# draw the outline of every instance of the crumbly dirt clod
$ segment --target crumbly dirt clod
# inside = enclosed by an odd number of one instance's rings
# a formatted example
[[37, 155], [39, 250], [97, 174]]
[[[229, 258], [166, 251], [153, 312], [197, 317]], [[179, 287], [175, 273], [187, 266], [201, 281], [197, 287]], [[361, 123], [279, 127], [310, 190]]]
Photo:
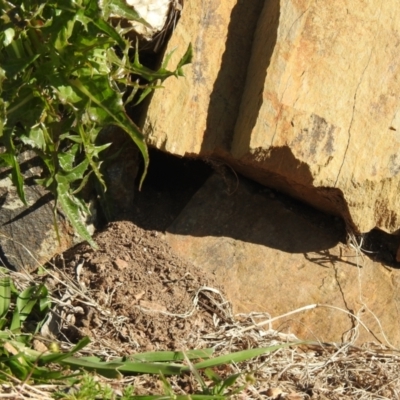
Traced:
[[56, 258], [55, 265], [79, 283], [79, 289], [69, 297], [70, 311], [65, 313], [61, 331], [69, 340], [74, 341], [86, 335], [96, 340], [100, 340], [119, 352], [132, 347], [142, 351], [147, 350], [187, 349], [196, 346], [199, 337], [211, 330], [213, 323], [214, 306], [210, 300], [210, 296], [217, 296], [215, 292], [208, 290], [218, 286], [213, 277], [185, 262], [172, 253], [168, 245], [163, 241], [159, 232], [142, 229], [130, 222], [115, 222], [108, 225], [105, 230], [97, 235], [95, 239], [99, 247], [97, 251], [85, 244], [78, 245]]

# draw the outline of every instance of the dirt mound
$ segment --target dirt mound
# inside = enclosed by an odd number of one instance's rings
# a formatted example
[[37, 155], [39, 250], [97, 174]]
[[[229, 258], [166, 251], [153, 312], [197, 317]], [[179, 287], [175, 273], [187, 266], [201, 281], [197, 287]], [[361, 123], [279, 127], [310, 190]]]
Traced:
[[[57, 286], [63, 303], [68, 303], [69, 307], [60, 309], [62, 334], [70, 340], [75, 341], [86, 335], [119, 352], [133, 347], [140, 350], [177, 349], [195, 348], [201, 335], [212, 330], [214, 314], [218, 313], [218, 306], [222, 301], [218, 291], [212, 289], [218, 287], [214, 277], [183, 261], [174, 254], [157, 231], [146, 231], [130, 222], [116, 222], [108, 225], [104, 231], [96, 235], [95, 239], [99, 247], [96, 251], [84, 243], [76, 246], [55, 259], [53, 263], [58, 269], [69, 275], [71, 283], [67, 285], [68, 289]], [[49, 282], [53, 287], [56, 283]]]

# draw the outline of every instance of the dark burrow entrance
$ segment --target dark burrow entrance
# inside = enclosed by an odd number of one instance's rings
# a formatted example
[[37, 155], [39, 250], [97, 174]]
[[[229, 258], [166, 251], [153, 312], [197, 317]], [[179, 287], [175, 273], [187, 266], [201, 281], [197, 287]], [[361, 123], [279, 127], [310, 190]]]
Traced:
[[[338, 218], [324, 213], [286, 195], [265, 187], [255, 182], [238, 175], [228, 168], [222, 169], [198, 159], [176, 157], [155, 149], [150, 149], [150, 165], [147, 176], [141, 191], [138, 191], [139, 173], [136, 182], [133, 204], [129, 207], [129, 212], [124, 214], [122, 218], [117, 215], [115, 219], [129, 219], [143, 229], [164, 232], [170, 227], [196, 193], [213, 174], [227, 174], [222, 179], [227, 185], [227, 193], [230, 190], [228, 180], [244, 185], [256, 193], [271, 197], [280, 202], [285, 208], [307, 220], [311, 224], [331, 230], [339, 242], [346, 243], [347, 235], [344, 222]], [[400, 263], [396, 261], [396, 253], [399, 242], [399, 236], [391, 235], [377, 229], [356, 237], [365, 255], [376, 261], [395, 268], [400, 268]], [[210, 217], [214, 211], [210, 210]], [[212, 217], [209, 224], [213, 224]], [[234, 192], [230, 195], [235, 196]]]

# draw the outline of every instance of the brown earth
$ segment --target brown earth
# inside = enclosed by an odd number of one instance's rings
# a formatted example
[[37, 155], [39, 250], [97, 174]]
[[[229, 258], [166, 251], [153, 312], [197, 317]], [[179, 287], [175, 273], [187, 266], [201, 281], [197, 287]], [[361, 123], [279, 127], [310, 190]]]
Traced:
[[[99, 247], [96, 251], [86, 244], [78, 245], [59, 256], [54, 261], [55, 266], [78, 282], [80, 287], [70, 298], [70, 309], [64, 317], [64, 321], [61, 325], [61, 333], [74, 342], [86, 335], [119, 353], [137, 349], [141, 351], [195, 348], [201, 335], [213, 330], [213, 314], [220, 313], [214, 304], [222, 303], [222, 298], [210, 289], [220, 287], [213, 276], [182, 260], [174, 254], [162, 238], [160, 232], [142, 229], [131, 222], [122, 221], [111, 223], [101, 232], [94, 237]], [[60, 295], [65, 297], [65, 288], [58, 287]]]
[[[48, 275], [46, 283], [53, 296], [58, 299], [55, 314], [59, 316], [48, 324], [51, 332], [61, 332], [59, 338], [75, 343], [84, 336], [89, 336], [93, 342], [80, 353], [98, 356], [105, 360], [150, 350], [175, 350], [211, 347], [216, 349], [216, 355], [298, 340], [280, 326], [259, 329], [255, 324], [270, 319], [271, 298], [264, 303], [268, 312], [232, 316], [231, 305], [219, 294], [225, 290], [233, 304], [238, 302], [245, 289], [244, 284], [238, 292], [234, 290], [235, 275], [221, 269], [230, 259], [222, 259], [215, 274], [201, 263], [196, 266], [170, 248], [167, 241], [171, 225], [193, 210], [193, 198], [199, 207], [209, 207], [211, 219], [205, 214], [205, 223], [211, 230], [221, 226], [220, 218], [231, 211], [225, 202], [220, 205], [198, 200], [211, 173], [209, 166], [190, 159], [165, 159], [165, 155], [153, 153], [151, 168], [142, 192], [136, 193], [128, 215], [122, 210], [125, 220], [110, 223], [94, 236], [99, 247], [96, 251], [85, 244], [77, 245], [53, 260], [53, 271]], [[370, 398], [371, 392], [392, 399], [397, 391], [398, 353], [385, 355], [389, 349], [371, 343], [366, 347], [356, 347], [351, 343], [324, 345], [314, 342], [308, 348], [279, 350], [273, 354], [255, 360], [253, 364], [239, 364], [240, 371], [254, 371], [255, 386], [242, 382], [246, 387], [240, 398], [361, 398]], [[336, 241], [343, 241], [345, 232], [340, 220], [315, 212], [295, 200], [253, 184], [235, 176], [236, 185], [230, 185], [228, 174], [213, 164], [223, 183], [220, 189], [232, 202], [245, 189], [256, 199], [267, 197], [272, 202], [281, 202], [293, 221], [304, 219], [307, 223], [309, 236], [311, 226], [322, 231], [335, 232]], [[132, 381], [138, 394], [162, 393], [164, 389], [157, 378], [138, 376]], [[389, 250], [386, 237], [376, 237], [369, 234], [364, 243], [371, 242], [370, 249], [384, 259], [393, 253], [393, 245]], [[194, 393], [200, 389], [188, 374], [171, 381], [178, 394]], [[229, 228], [230, 236], [226, 238], [207, 230], [206, 235], [213, 239], [234, 240], [234, 232]], [[243, 228], [239, 217], [243, 210], [238, 208], [238, 214], [231, 215], [231, 223]], [[299, 290], [283, 291], [285, 305]], [[182, 226], [186, 229], [200, 214], [192, 213]], [[224, 373], [228, 375], [239, 372], [236, 366], [230, 366]], [[285, 258], [301, 257], [292, 248], [288, 255], [282, 253]], [[288, 224], [275, 232], [285, 238], [284, 232]], [[182, 242], [185, 250], [193, 258], [191, 248]], [[216, 257], [213, 253], [208, 260], [203, 251], [203, 258], [209, 263]], [[321, 317], [334, 323], [325, 310]], [[217, 200], [221, 197], [215, 190], [211, 199]], [[186, 239], [196, 239], [192, 232], [185, 235]], [[348, 262], [345, 280], [351, 271]], [[301, 243], [308, 237], [299, 235]], [[321, 262], [322, 269], [328, 271], [328, 267]], [[250, 290], [257, 292], [257, 283]], [[293, 239], [292, 246], [297, 246], [298, 241]], [[251, 207], [250, 200], [246, 200], [247, 207]], [[280, 277], [283, 270], [275, 274]]]
[[[192, 248], [190, 244], [198, 235], [192, 230], [179, 239], [183, 247], [178, 251], [175, 244], [173, 251], [169, 246], [171, 226], [179, 219], [182, 229], [188, 229], [202, 214], [207, 228], [205, 235], [218, 240], [221, 235], [213, 231], [227, 224], [219, 219], [228, 212], [231, 223], [222, 236], [227, 236], [229, 241], [234, 240], [260, 242], [254, 239], [255, 218], [259, 221], [266, 217], [272, 227], [273, 217], [270, 221], [266, 216], [273, 204], [281, 204], [290, 221], [282, 220], [277, 222], [277, 239], [258, 247], [266, 251], [269, 246], [276, 264], [281, 257], [284, 264], [289, 265], [287, 256], [277, 244], [290, 242], [295, 248], [285, 249], [291, 253], [303, 253], [311, 250], [297, 248], [299, 244], [312, 239], [321, 241], [325, 236], [331, 238], [328, 247], [345, 240], [344, 228], [337, 219], [319, 213], [296, 201], [274, 192], [271, 204], [254, 205], [252, 201], [262, 195], [266, 189], [256, 185], [250, 198], [242, 199], [239, 195], [250, 182], [237, 187], [239, 180], [231, 188], [226, 174], [222, 173], [222, 188], [213, 191], [209, 198], [196, 203], [214, 215], [212, 225], [207, 215], [189, 208], [194, 195], [198, 196], [213, 169], [197, 160], [173, 158], [156, 152], [151, 154], [152, 163], [142, 191], [136, 192], [128, 215], [125, 210], [121, 210], [122, 218], [130, 219], [111, 223], [94, 237], [100, 249], [94, 250], [84, 243], [76, 246], [56, 258], [55, 265], [72, 279], [78, 278], [79, 287], [69, 300], [73, 312], [63, 310], [62, 332], [72, 342], [87, 335], [119, 353], [136, 350], [192, 348], [198, 346], [200, 337], [208, 332], [215, 331], [213, 316], [221, 313], [217, 306], [224, 301], [216, 294], [206, 290], [199, 294], [199, 302], [195, 306], [194, 301], [198, 289], [204, 286], [218, 288], [230, 281], [225, 291], [234, 308], [243, 304], [241, 298], [246, 295], [246, 285], [228, 267], [230, 274], [224, 268], [232, 257], [226, 256], [217, 263], [215, 259], [225, 246], [220, 243], [211, 252]], [[394, 244], [388, 250], [389, 242], [387, 236], [380, 238], [371, 233], [364, 239], [364, 246], [371, 251], [366, 253], [389, 266]], [[228, 190], [227, 199], [237, 205], [233, 208], [239, 213], [232, 215], [228, 204], [216, 202], [218, 190]], [[262, 309], [280, 315], [289, 310], [274, 310], [271, 293], [266, 301], [262, 300]], [[264, 289], [253, 290], [263, 282], [263, 278], [252, 278], [257, 280], [249, 294], [264, 293]], [[295, 293], [290, 310], [298, 308], [300, 300]], [[321, 272], [310, 264], [314, 278], [311, 282], [317, 281], [314, 274]], [[58, 286], [60, 299], [65, 295], [65, 289]], [[345, 276], [355, 272], [344, 265]], [[320, 232], [312, 236], [310, 229], [314, 226]], [[283, 268], [276, 274], [286, 280]], [[292, 254], [291, 258], [298, 257], [302, 263], [306, 262], [300, 255]], [[251, 211], [245, 211], [239, 204], [247, 204]], [[258, 217], [250, 218], [256, 209], [261, 213]], [[262, 227], [260, 232], [265, 241], [266, 228]], [[202, 253], [202, 262], [194, 260]], [[235, 237], [236, 231], [242, 231], [242, 236]], [[293, 229], [301, 231], [294, 237]], [[247, 312], [254, 311], [255, 305], [252, 301], [253, 306]], [[288, 228], [292, 235], [288, 238]], [[193, 310], [193, 315], [185, 318]], [[213, 268], [206, 267], [211, 263]]]

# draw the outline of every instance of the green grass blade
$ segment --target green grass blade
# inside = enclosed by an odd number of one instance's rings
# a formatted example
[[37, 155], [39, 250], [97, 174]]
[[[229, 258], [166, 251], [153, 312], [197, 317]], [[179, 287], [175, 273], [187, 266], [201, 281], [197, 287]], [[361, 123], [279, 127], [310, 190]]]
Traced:
[[0, 155], [0, 156], [11, 168], [11, 179], [13, 183], [17, 190], [18, 195], [21, 201], [26, 205], [27, 205], [24, 189], [24, 182], [23, 177], [21, 173], [19, 164], [16, 156], [15, 155], [15, 150], [13, 144], [10, 143], [6, 150], [10, 153], [4, 153]]
[[37, 287], [36, 286], [32, 286], [21, 292], [17, 299], [16, 303], [18, 311], [21, 315], [22, 316], [21, 320], [25, 320], [26, 318], [31, 312], [38, 299], [36, 296], [37, 291]]
[[82, 349], [90, 343], [90, 339], [87, 337], [85, 337], [79, 341], [69, 352], [63, 353], [54, 353], [40, 356], [40, 363], [42, 364], [51, 363], [49, 362], [59, 363], [65, 359], [68, 358], [72, 357], [74, 354]]
[[[129, 356], [129, 361], [140, 362], [158, 362], [181, 361], [185, 359], [183, 352], [163, 351], [156, 352], [147, 352]], [[215, 349], [209, 348], [211, 349], [197, 350], [190, 350], [185, 353], [187, 357], [191, 360], [196, 359], [207, 359], [211, 357]]]
[[123, 376], [117, 369], [122, 365], [119, 363], [112, 364], [114, 363], [95, 362], [87, 360], [74, 357], [68, 357], [59, 362], [61, 365], [66, 366], [73, 369], [83, 369], [86, 371], [95, 372], [107, 378], [112, 379], [119, 379]]
[[20, 355], [19, 354], [18, 358], [14, 356], [12, 357], [7, 361], [7, 365], [10, 369], [13, 375], [17, 377], [17, 378], [21, 380], [25, 380], [27, 378], [29, 371], [29, 369], [25, 364], [22, 359]]
[[143, 395], [139, 395], [130, 397], [131, 400], [226, 400], [227, 398], [226, 396], [218, 395], [202, 395], [199, 394], [195, 395]]
[[204, 373], [207, 377], [208, 378], [214, 382], [214, 384], [218, 384], [222, 382], [223, 380], [218, 374], [211, 369], [207, 368], [206, 368], [204, 372]]
[[16, 308], [14, 312], [10, 328], [11, 331], [19, 330], [21, 328], [22, 324], [27, 318], [32, 311], [33, 308], [39, 299], [37, 295], [39, 289], [41, 289], [36, 286], [31, 286], [19, 294], [16, 301]]
[[173, 375], [179, 375], [183, 368], [181, 365], [166, 364], [160, 363], [143, 363], [125, 362], [122, 366], [117, 369], [121, 372], [127, 375], [138, 373], [154, 374]]
[[12, 164], [12, 171], [11, 175], [12, 177], [12, 181], [14, 185], [17, 189], [17, 192], [20, 199], [24, 204], [25, 205], [27, 205], [27, 201], [25, 196], [24, 185], [24, 181], [20, 168], [18, 161], [16, 157], [16, 156], [11, 155], [10, 160], [11, 158]]
[[[295, 343], [291, 343], [276, 345], [265, 348], [250, 349], [216, 357], [212, 359], [203, 361], [193, 365], [195, 369], [200, 369], [209, 368], [232, 363], [235, 362], [235, 363], [249, 360], [263, 354], [269, 353], [286, 347], [295, 346], [302, 344], [304, 342], [299, 342]], [[189, 367], [185, 367], [183, 371], [188, 371], [191, 369]]]
[[[184, 352], [161, 351], [163, 352], [149, 352], [132, 356], [133, 361], [127, 361], [119, 358], [110, 362], [104, 362], [96, 357], [66, 357], [62, 358], [55, 355], [44, 356], [42, 360], [48, 362], [58, 362], [73, 369], [83, 369], [87, 371], [95, 371], [101, 375], [111, 379], [119, 378], [123, 375], [130, 375], [140, 373], [170, 375], [179, 375], [184, 367], [181, 365], [176, 365], [160, 362], [182, 361], [184, 358]], [[213, 349], [207, 349], [203, 350], [196, 350], [187, 352], [188, 357], [195, 359], [208, 358], [213, 354]]]
[[243, 373], [236, 373], [238, 374], [234, 374], [227, 377], [223, 382], [220, 389], [220, 393], [222, 394], [226, 391], [224, 390], [234, 385], [236, 381], [242, 374]]
[[69, 357], [71, 358], [66, 358], [61, 361], [61, 365], [66, 365], [73, 369], [83, 368], [87, 371], [95, 371], [99, 374], [109, 378], [118, 378], [122, 375], [130, 375], [140, 373], [152, 374], [177, 375], [181, 373], [183, 367], [178, 365], [165, 364], [159, 363], [145, 363], [123, 362], [110, 362], [94, 361], [82, 358]]
[[11, 300], [11, 294], [10, 277], [6, 275], [0, 278], [0, 318], [4, 318], [7, 314], [10, 306]]

